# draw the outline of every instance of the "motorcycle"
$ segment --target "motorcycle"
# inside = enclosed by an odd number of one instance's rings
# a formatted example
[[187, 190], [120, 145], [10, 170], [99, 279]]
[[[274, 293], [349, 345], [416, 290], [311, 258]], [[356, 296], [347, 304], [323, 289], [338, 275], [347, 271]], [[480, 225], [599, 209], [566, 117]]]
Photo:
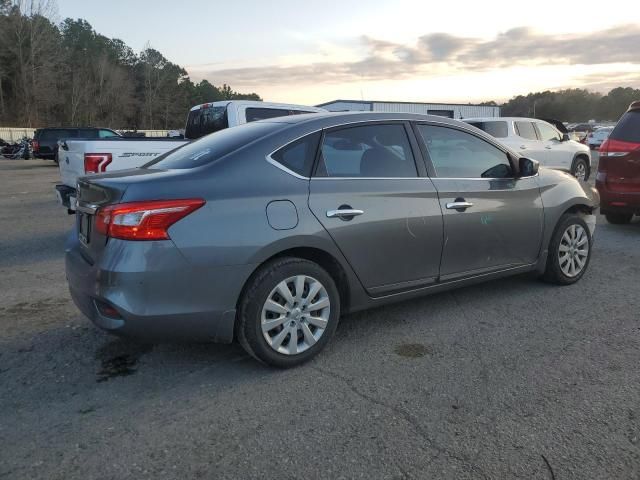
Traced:
[[24, 159], [26, 160], [32, 158], [31, 140], [25, 137], [23, 137], [20, 141], [13, 144], [6, 144], [0, 148], [0, 154], [6, 158], [11, 159]]

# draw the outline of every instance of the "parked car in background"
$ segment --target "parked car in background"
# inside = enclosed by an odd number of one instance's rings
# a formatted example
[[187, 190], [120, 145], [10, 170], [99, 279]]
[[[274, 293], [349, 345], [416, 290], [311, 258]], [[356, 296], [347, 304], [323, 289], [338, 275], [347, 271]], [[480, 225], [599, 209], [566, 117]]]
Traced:
[[602, 203], [602, 212], [610, 223], [617, 224], [629, 223], [634, 215], [640, 215], [640, 100], [631, 104], [627, 112], [621, 117], [616, 126], [602, 145], [599, 151], [600, 155], [596, 180], [596, 186], [601, 195]]
[[327, 112], [321, 108], [298, 105], [271, 103], [254, 101], [221, 101], [194, 106], [190, 111], [187, 118], [184, 137], [168, 138], [153, 137], [149, 138], [125, 137], [66, 139], [60, 143], [60, 172], [62, 183], [56, 186], [56, 192], [59, 202], [73, 213], [75, 206], [77, 180], [79, 176], [138, 167], [163, 154], [187, 144], [190, 141], [223, 129], [264, 119], [308, 113]]
[[514, 153], [492, 137], [466, 123], [434, 116], [396, 113], [353, 112], [306, 115], [261, 121], [216, 132], [136, 169], [80, 178], [75, 229], [66, 244], [66, 273], [74, 303], [99, 327], [116, 334], [147, 340], [188, 339], [230, 342], [236, 337], [249, 354], [268, 364], [290, 368], [316, 355], [333, 336], [341, 314], [522, 272], [537, 272], [548, 281], [563, 285], [576, 283], [588, 269], [598, 198], [597, 190], [563, 172], [538, 167], [537, 162]]
[[586, 143], [590, 149], [598, 149], [607, 138], [612, 131], [614, 127], [601, 127], [588, 134], [586, 138]]
[[488, 118], [474, 118], [464, 119], [465, 122], [488, 133], [496, 138], [514, 151], [539, 161], [543, 166], [565, 170], [581, 180], [588, 180], [591, 170], [591, 157], [589, 148], [575, 141], [569, 139], [568, 134], [562, 133], [550, 123], [538, 119], [514, 117], [506, 117]]
[[35, 130], [34, 138], [32, 142], [33, 153], [36, 158], [46, 159], [50, 159], [58, 162], [57, 156], [58, 140], [77, 138], [96, 139], [103, 139], [121, 136], [116, 132], [107, 128], [96, 128], [90, 127], [82, 128], [68, 127], [66, 128], [43, 128]]

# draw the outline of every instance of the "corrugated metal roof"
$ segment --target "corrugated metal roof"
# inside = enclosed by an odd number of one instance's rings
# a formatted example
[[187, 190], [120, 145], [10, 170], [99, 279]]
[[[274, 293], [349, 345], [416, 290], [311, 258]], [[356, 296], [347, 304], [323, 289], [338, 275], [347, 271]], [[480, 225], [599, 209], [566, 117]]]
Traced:
[[330, 111], [370, 111], [396, 113], [405, 113], [432, 114], [446, 116], [458, 119], [472, 117], [500, 117], [500, 106], [469, 104], [407, 102], [348, 100], [336, 100], [317, 105]]

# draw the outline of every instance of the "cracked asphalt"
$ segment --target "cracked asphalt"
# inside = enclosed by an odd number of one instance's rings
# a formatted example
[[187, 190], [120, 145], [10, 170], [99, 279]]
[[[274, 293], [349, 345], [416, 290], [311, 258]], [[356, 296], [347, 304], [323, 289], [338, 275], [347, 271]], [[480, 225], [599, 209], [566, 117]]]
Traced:
[[67, 292], [63, 267], [63, 243], [73, 219], [55, 203], [53, 188], [59, 174], [51, 161], [0, 161], [0, 479], [326, 478], [453, 479], [639, 479], [640, 467], [640, 218], [627, 226], [612, 226], [599, 216], [591, 268], [577, 285], [557, 288], [522, 275], [344, 317], [329, 347], [313, 361], [294, 370], [278, 371], [257, 364], [236, 345], [179, 344], [141, 345], [114, 338], [94, 328], [74, 307]]

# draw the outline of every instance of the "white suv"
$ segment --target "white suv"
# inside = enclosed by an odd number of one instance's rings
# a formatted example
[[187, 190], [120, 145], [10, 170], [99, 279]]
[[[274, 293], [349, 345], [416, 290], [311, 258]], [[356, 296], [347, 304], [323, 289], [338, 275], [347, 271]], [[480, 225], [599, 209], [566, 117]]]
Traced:
[[591, 157], [589, 147], [569, 139], [568, 135], [561, 133], [552, 125], [544, 121], [530, 118], [508, 117], [490, 117], [488, 118], [469, 118], [464, 121], [492, 135], [508, 147], [524, 156], [537, 160], [544, 166], [569, 171], [580, 180], [588, 180], [591, 170]]

